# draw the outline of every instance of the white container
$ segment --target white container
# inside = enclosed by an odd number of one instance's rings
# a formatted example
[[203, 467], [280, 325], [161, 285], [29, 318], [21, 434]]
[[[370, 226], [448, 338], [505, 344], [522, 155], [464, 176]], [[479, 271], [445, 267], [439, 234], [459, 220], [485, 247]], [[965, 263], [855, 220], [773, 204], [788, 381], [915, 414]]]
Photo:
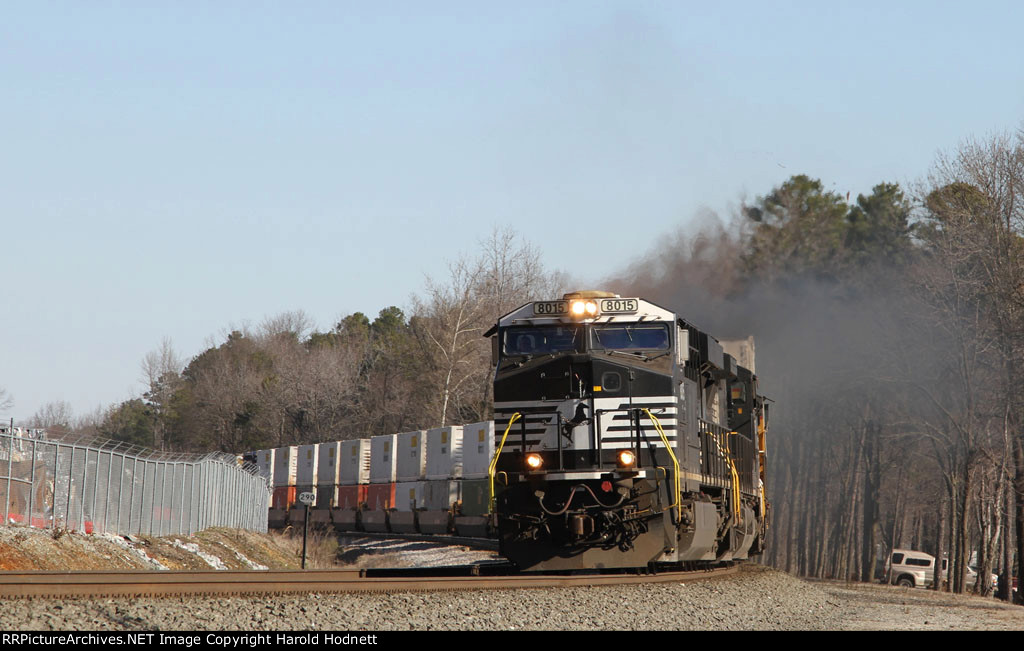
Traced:
[[427, 448], [425, 431], [419, 430], [397, 434], [397, 457], [396, 482], [422, 481], [426, 476], [426, 452]]
[[375, 484], [395, 482], [396, 468], [396, 447], [397, 435], [393, 434], [375, 436], [371, 438], [371, 455], [370, 482]]
[[426, 507], [426, 486], [427, 482], [421, 481], [416, 481], [412, 482], [402, 482], [396, 483], [395, 490], [395, 510], [409, 512], [407, 511], [421, 510]]
[[341, 442], [320, 443], [318, 449], [317, 486], [333, 486], [338, 485], [339, 481]]
[[297, 481], [298, 446], [288, 446], [275, 449], [273, 462], [274, 466], [273, 479], [273, 483], [274, 487], [295, 486]]
[[307, 444], [298, 446], [298, 458], [296, 476], [296, 484], [300, 486], [313, 486], [317, 485], [318, 463], [319, 459], [318, 454], [318, 444]]
[[466, 479], [477, 479], [487, 477], [489, 466], [496, 450], [495, 432], [493, 421], [484, 421], [463, 426], [462, 449], [462, 462], [463, 470], [462, 477]]
[[273, 479], [274, 460], [275, 450], [272, 449], [268, 450], [260, 450], [256, 452], [256, 461], [258, 468], [258, 475], [268, 480]]
[[368, 484], [371, 480], [371, 439], [357, 439], [340, 442], [340, 462], [339, 485], [347, 485]]
[[447, 511], [457, 502], [461, 499], [461, 481], [451, 480], [443, 480], [439, 481], [431, 481], [425, 482], [425, 509], [432, 511]]
[[463, 431], [463, 426], [451, 426], [447, 427], [430, 429], [427, 433], [427, 457], [426, 480], [440, 480], [452, 478], [461, 478], [463, 469], [462, 457]]

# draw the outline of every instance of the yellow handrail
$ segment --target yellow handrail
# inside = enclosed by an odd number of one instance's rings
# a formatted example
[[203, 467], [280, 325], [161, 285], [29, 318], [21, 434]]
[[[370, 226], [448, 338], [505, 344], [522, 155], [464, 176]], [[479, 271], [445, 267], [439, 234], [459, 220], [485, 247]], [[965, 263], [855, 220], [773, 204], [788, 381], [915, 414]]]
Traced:
[[758, 453], [759, 467], [760, 489], [760, 509], [763, 520], [767, 523], [767, 515], [768, 505], [765, 493], [766, 440], [766, 425], [765, 408], [763, 405], [758, 412], [758, 423], [757, 427], [758, 437]]
[[723, 450], [722, 443], [719, 439], [719, 434], [713, 431], [709, 431], [711, 438], [714, 442], [719, 454], [728, 462], [730, 471], [733, 496], [731, 503], [731, 509], [735, 517], [737, 525], [742, 522], [742, 518], [740, 506], [740, 488], [738, 471], [732, 458], [728, 438], [729, 434], [738, 434], [735, 432], [725, 432], [719, 433], [725, 442], [725, 449]]
[[741, 525], [742, 519], [740, 504], [740, 490], [739, 475], [732, 457], [728, 438], [729, 434], [736, 434], [736, 432], [728, 432], [724, 434], [726, 445], [726, 451], [731, 471], [733, 491], [732, 508], [734, 514], [736, 518], [736, 523]]
[[497, 462], [513, 423], [523, 416], [520, 412], [515, 412], [510, 419], [499, 445], [489, 465], [488, 473], [489, 479], [489, 498], [488, 513], [493, 513], [495, 504], [494, 479]]
[[678, 460], [674, 453], [661, 425], [659, 420], [651, 413], [649, 409], [643, 408], [642, 410], [654, 424], [672, 460], [674, 468], [674, 476], [675, 502], [667, 508], [677, 508], [677, 518], [681, 515], [680, 511], [681, 497], [680, 468]]

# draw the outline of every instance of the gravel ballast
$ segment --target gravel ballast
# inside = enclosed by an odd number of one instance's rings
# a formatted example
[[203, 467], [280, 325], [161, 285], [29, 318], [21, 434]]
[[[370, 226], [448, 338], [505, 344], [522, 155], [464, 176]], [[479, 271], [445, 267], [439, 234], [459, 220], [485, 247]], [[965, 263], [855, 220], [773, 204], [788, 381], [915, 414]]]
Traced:
[[471, 592], [315, 595], [241, 598], [157, 598], [85, 600], [13, 600], [3, 603], [5, 630], [243, 630], [328, 630], [333, 631], [384, 630], [803, 630], [1024, 629], [1024, 608], [1004, 605], [994, 600], [880, 586], [808, 582], [761, 566], [748, 566], [735, 576], [682, 583], [564, 589], [492, 590]]
[[[877, 585], [807, 581], [751, 563], [734, 575], [675, 583], [610, 587], [373, 594], [331, 594], [294, 596], [5, 600], [1, 602], [0, 629], [7, 631], [126, 631], [417, 630], [918, 630], [923, 629], [1024, 630], [1024, 609], [991, 599]], [[295, 569], [300, 563], [301, 539], [277, 534], [263, 535], [231, 530], [209, 530], [192, 537], [124, 537], [53, 532], [0, 526], [0, 570], [173, 569]], [[312, 567], [396, 567], [471, 564], [496, 559], [495, 552], [463, 546], [356, 534], [320, 538]]]

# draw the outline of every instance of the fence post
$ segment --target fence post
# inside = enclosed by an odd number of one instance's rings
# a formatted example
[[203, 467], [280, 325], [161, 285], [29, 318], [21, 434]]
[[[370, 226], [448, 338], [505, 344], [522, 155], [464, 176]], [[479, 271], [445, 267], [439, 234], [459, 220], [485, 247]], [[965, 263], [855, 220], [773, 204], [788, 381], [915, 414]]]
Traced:
[[129, 509], [127, 531], [130, 534], [134, 532], [132, 528], [132, 517], [134, 509], [135, 500], [134, 499], [135, 486], [137, 478], [138, 458], [133, 456], [133, 464], [132, 479], [129, 491]]
[[37, 442], [33, 437], [32, 442], [32, 448], [30, 464], [30, 480], [29, 489], [28, 512], [27, 517], [29, 526], [33, 526], [34, 501], [35, 487], [35, 470], [37, 450], [36, 449]]
[[71, 528], [71, 502], [72, 494], [73, 472], [73, 466], [75, 455], [75, 449], [73, 445], [71, 446], [71, 456], [69, 462], [69, 467], [67, 487], [67, 504], [65, 513], [64, 528], [67, 530]]
[[184, 526], [183, 521], [185, 510], [184, 502], [186, 473], [186, 464], [182, 463], [181, 466], [182, 470], [181, 481], [181, 486], [179, 504], [179, 514], [178, 529], [179, 533], [184, 533]]
[[12, 424], [8, 438], [9, 443], [8, 458], [8, 463], [7, 482], [4, 511], [4, 525], [9, 524], [10, 520], [10, 515], [9, 511], [11, 499], [11, 479], [13, 471], [14, 428]]

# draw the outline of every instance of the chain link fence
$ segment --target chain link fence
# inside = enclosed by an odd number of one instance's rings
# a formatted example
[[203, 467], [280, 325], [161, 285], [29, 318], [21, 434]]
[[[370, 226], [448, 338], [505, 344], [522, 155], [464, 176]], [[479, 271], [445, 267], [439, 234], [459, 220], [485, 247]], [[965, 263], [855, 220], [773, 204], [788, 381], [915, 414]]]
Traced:
[[58, 440], [47, 440], [44, 430], [0, 429], [0, 493], [4, 523], [89, 533], [140, 534], [157, 536], [191, 534], [210, 527], [230, 527], [265, 533], [271, 492], [266, 479], [258, 475], [256, 466], [224, 453], [190, 455], [153, 451], [120, 442], [86, 437], [63, 436]]

